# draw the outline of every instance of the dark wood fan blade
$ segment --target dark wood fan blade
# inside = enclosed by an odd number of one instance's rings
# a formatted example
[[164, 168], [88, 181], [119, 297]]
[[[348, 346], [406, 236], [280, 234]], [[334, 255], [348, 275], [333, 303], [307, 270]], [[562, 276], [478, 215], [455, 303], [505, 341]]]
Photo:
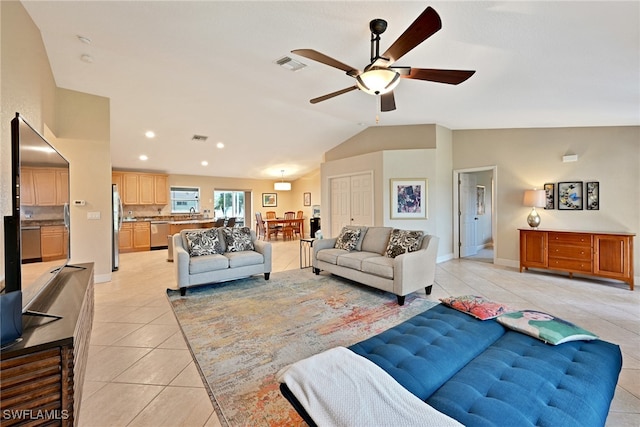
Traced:
[[412, 68], [409, 75], [400, 75], [403, 78], [423, 80], [456, 85], [465, 81], [473, 75], [476, 71], [454, 70], [426, 69]]
[[357, 69], [332, 58], [315, 50], [311, 49], [297, 49], [290, 52], [324, 64], [344, 71], [351, 76], [357, 76], [361, 72]]
[[325, 95], [320, 97], [315, 98], [310, 100], [310, 103], [315, 104], [329, 99], [351, 91], [359, 88], [357, 86], [353, 86], [348, 88], [347, 88], [334, 92]]
[[441, 29], [442, 25], [440, 18], [436, 11], [432, 7], [427, 7], [423, 12], [387, 50], [382, 56], [390, 61], [385, 63], [389, 65], [400, 59], [404, 55], [436, 32]]
[[396, 109], [394, 93], [391, 91], [382, 95], [381, 96], [381, 111], [384, 112], [392, 111]]

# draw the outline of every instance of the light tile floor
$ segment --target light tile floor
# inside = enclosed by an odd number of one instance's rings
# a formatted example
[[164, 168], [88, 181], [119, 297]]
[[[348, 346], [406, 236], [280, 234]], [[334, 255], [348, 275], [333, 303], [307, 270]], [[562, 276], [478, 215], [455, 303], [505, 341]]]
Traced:
[[[175, 287], [173, 264], [166, 261], [167, 250], [122, 254], [120, 258], [120, 270], [113, 273], [112, 281], [95, 285], [95, 315], [79, 422], [79, 426], [220, 426], [219, 422], [168, 302], [165, 289]], [[452, 260], [438, 265], [435, 285], [431, 296], [433, 300], [446, 296], [473, 293], [510, 304], [517, 308], [535, 308], [559, 315], [600, 335], [603, 339], [619, 344], [623, 350], [624, 364], [607, 422], [608, 426], [640, 426], [640, 291], [630, 292], [626, 285], [605, 283], [597, 280], [572, 279], [549, 273], [520, 273], [515, 269], [469, 260]], [[273, 246], [273, 272], [299, 268], [299, 242], [274, 241]]]

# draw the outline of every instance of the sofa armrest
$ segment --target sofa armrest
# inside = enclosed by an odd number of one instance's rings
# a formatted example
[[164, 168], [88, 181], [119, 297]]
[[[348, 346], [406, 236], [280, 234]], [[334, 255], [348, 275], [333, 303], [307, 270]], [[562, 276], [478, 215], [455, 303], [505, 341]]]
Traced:
[[394, 288], [393, 292], [397, 295], [403, 296], [422, 288], [430, 286], [434, 283], [437, 257], [437, 250], [439, 237], [430, 235], [424, 238], [429, 238], [427, 245], [421, 249], [417, 251], [400, 255], [394, 259]]
[[272, 247], [271, 243], [260, 240], [256, 240], [252, 243], [254, 243], [255, 251], [263, 255], [264, 259], [264, 273], [270, 273], [272, 269]]
[[334, 247], [336, 242], [337, 238], [330, 238], [326, 239], [315, 239], [313, 242], [313, 249], [312, 264], [314, 268], [318, 268], [317, 265], [317, 252], [324, 249], [329, 249]]
[[177, 283], [180, 288], [189, 286], [189, 254], [184, 246], [181, 235], [178, 233], [173, 235], [173, 249], [174, 265]]

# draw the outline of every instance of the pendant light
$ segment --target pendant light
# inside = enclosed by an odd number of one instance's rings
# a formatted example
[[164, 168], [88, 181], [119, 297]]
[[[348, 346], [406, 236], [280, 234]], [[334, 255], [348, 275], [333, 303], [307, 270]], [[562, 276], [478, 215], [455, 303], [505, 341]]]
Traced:
[[285, 182], [284, 179], [284, 170], [281, 170], [282, 178], [281, 182], [276, 182], [274, 185], [274, 190], [279, 191], [290, 191], [291, 189], [291, 183], [289, 182]]

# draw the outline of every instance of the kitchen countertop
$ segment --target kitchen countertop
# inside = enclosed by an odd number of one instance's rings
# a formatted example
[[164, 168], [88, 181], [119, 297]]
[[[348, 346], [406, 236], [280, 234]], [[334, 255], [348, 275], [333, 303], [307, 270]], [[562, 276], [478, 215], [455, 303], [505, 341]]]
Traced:
[[30, 227], [53, 226], [64, 226], [64, 220], [62, 219], [21, 219], [22, 228]]
[[210, 223], [215, 222], [215, 220], [213, 219], [192, 219], [190, 220], [185, 220], [169, 221], [170, 224], [190, 224]]

